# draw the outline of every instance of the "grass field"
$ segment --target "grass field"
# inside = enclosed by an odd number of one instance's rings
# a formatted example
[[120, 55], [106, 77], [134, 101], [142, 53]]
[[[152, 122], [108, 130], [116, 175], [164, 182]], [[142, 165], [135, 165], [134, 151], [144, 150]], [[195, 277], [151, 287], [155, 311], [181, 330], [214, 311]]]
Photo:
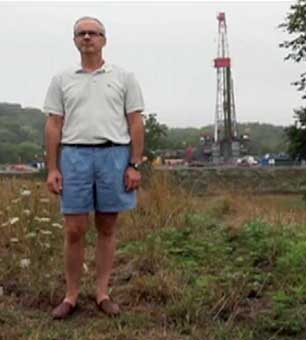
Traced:
[[94, 304], [95, 274], [94, 252], [96, 235], [92, 224], [88, 230], [87, 237], [86, 259], [78, 311], [68, 321], [53, 321], [50, 316], [51, 309], [62, 299], [65, 288], [63, 270], [63, 223], [57, 199], [47, 193], [44, 183], [38, 180], [20, 179], [0, 179], [0, 339], [27, 339], [58, 340], [70, 339], [139, 340], [240, 340], [305, 339], [306, 335], [306, 213], [305, 204], [299, 195], [259, 196], [248, 194], [225, 192], [214, 196], [200, 197], [185, 191], [165, 173], [152, 175], [139, 193], [139, 205], [137, 210], [121, 215], [118, 231], [118, 247], [112, 281], [111, 295], [122, 307], [123, 312], [117, 319], [110, 319], [98, 312]]

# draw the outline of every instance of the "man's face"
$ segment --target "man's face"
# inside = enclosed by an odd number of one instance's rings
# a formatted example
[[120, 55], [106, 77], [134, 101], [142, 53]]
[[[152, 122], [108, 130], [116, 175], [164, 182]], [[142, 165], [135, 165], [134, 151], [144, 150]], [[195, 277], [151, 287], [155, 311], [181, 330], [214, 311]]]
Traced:
[[106, 43], [106, 39], [102, 29], [98, 22], [89, 19], [87, 20], [83, 20], [79, 22], [76, 28], [74, 38], [75, 45], [82, 54], [95, 54], [99, 53]]

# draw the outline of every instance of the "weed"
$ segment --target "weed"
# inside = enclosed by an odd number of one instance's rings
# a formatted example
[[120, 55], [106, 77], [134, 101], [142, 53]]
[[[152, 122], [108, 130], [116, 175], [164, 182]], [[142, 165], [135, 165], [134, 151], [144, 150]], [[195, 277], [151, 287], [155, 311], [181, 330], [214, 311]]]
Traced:
[[46, 192], [45, 186], [40, 182], [24, 179], [1, 180], [2, 192], [0, 202], [0, 286], [3, 293], [0, 302], [0, 339], [76, 339], [81, 340], [102, 339], [177, 340], [250, 340], [302, 338], [305, 327], [304, 311], [306, 303], [305, 262], [306, 255], [305, 212], [301, 210], [301, 196], [257, 196], [246, 194], [221, 193], [217, 196], [197, 197], [182, 189], [178, 182], [167, 173], [152, 173], [139, 194], [139, 206], [137, 210], [121, 215], [118, 233], [118, 250], [112, 281], [112, 294], [122, 307], [124, 313], [116, 320], [110, 320], [102, 316], [96, 309], [93, 302], [95, 279], [95, 264], [94, 257], [96, 234], [92, 221], [87, 237], [86, 266], [83, 281], [79, 312], [64, 325], [50, 322], [49, 314], [52, 308], [63, 296], [65, 285], [63, 270], [63, 222], [58, 210], [58, 200]]

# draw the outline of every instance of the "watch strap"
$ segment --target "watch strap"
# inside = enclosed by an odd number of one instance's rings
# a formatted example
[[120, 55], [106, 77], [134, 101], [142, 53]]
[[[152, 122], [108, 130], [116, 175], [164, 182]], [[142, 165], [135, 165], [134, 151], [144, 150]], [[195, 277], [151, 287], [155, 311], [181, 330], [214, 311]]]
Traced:
[[139, 170], [140, 168], [140, 163], [129, 162], [128, 165], [130, 167], [134, 168], [135, 170]]

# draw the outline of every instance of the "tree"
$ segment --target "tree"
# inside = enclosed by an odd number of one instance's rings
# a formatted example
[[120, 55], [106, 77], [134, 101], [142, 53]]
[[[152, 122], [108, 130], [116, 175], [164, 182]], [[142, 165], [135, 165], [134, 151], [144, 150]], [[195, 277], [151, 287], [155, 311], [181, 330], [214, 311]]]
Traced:
[[288, 151], [292, 158], [301, 160], [302, 159], [306, 159], [306, 108], [302, 109], [295, 110], [296, 124], [286, 128], [286, 133], [288, 137], [290, 142], [288, 147]]
[[0, 103], [0, 163], [8, 163], [27, 162], [33, 160], [36, 156], [40, 157], [42, 156], [43, 132], [46, 116], [42, 111], [34, 108], [22, 108], [20, 104]]
[[[293, 36], [293, 40], [287, 40], [280, 44], [280, 47], [290, 50], [288, 54], [285, 58], [285, 60], [292, 60], [295, 62], [306, 62], [306, 0], [297, 0], [297, 2], [290, 6], [290, 10], [285, 19], [285, 22], [279, 26]], [[294, 110], [296, 123], [286, 129], [286, 133], [289, 139], [289, 143], [288, 150], [291, 156], [306, 159], [306, 138], [305, 134], [306, 122], [305, 116], [306, 112], [306, 108], [302, 107]], [[300, 79], [292, 83], [297, 87], [297, 90], [303, 92], [302, 98], [306, 100], [306, 71], [300, 75]]]
[[24, 142], [17, 145], [16, 146], [16, 150], [18, 154], [19, 160], [19, 161], [23, 163], [26, 162], [35, 161], [35, 160], [37, 156], [41, 156], [42, 151], [40, 147], [35, 144], [31, 142]]
[[160, 124], [156, 118], [157, 114], [155, 113], [151, 113], [147, 115], [144, 115], [145, 125], [145, 147], [144, 154], [148, 157], [149, 161], [152, 161], [155, 157], [155, 151], [161, 147], [162, 143], [162, 138], [166, 136], [168, 128], [165, 124]]
[[[292, 60], [296, 62], [306, 61], [306, 0], [298, 0], [296, 4], [291, 5], [290, 10], [286, 17], [285, 22], [279, 26], [281, 28], [287, 31], [289, 34], [295, 37], [291, 40], [286, 40], [280, 44], [280, 47], [290, 50], [289, 54], [285, 57], [285, 60]], [[306, 71], [300, 75], [300, 79], [292, 84], [298, 87], [298, 91], [305, 91], [306, 87]], [[306, 99], [306, 94], [301, 98]]]

